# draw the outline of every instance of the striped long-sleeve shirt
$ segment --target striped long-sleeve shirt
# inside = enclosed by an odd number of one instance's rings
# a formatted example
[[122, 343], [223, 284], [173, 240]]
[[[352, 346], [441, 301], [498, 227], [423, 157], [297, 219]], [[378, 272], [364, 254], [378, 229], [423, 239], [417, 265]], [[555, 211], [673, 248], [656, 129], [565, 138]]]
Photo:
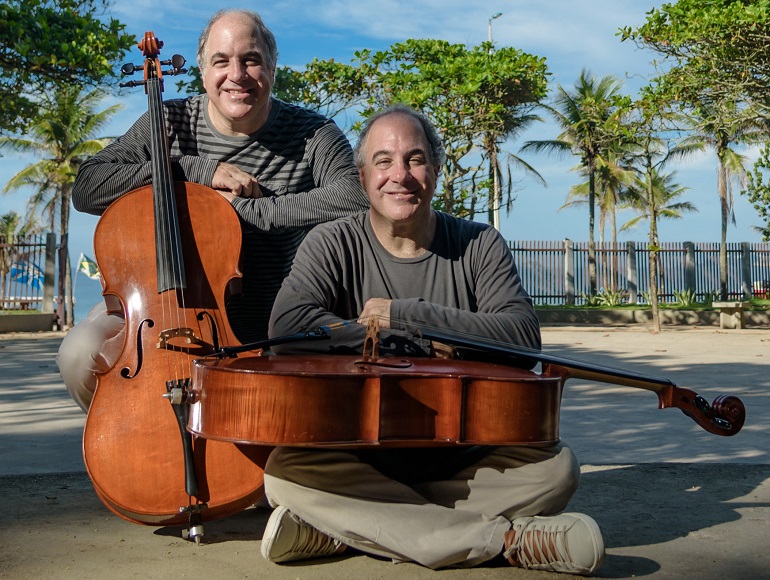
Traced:
[[[243, 224], [242, 272], [242, 294], [233, 298], [227, 306], [232, 328], [242, 342], [266, 339], [270, 310], [282, 281], [289, 271], [298, 246], [309, 229], [316, 225], [366, 208], [369, 204], [359, 182], [349, 142], [333, 122], [311, 111], [273, 99], [269, 118], [259, 131], [246, 137], [226, 136], [215, 130], [208, 117], [206, 94], [186, 99], [171, 100], [164, 103], [173, 179], [209, 186], [219, 161], [230, 163], [257, 178], [264, 197], [256, 199], [237, 198], [232, 203]], [[119, 196], [151, 182], [151, 163], [149, 118], [145, 113], [124, 135], [82, 164], [76, 180], [72, 198], [75, 209], [99, 215]]]

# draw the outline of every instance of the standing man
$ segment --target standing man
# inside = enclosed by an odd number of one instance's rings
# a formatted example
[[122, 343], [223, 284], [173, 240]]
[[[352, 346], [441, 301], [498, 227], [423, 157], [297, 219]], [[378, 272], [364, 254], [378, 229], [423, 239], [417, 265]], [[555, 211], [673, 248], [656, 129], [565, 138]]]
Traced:
[[[214, 15], [200, 36], [197, 57], [206, 94], [164, 102], [164, 106], [174, 180], [198, 183], [213, 188], [230, 201], [241, 219], [243, 230], [242, 293], [227, 304], [231, 328], [243, 343], [266, 339], [270, 309], [283, 279], [288, 273], [296, 251], [308, 230], [317, 224], [365, 209], [368, 204], [357, 177], [351, 146], [334, 122], [303, 108], [282, 102], [271, 95], [278, 55], [275, 38], [258, 14], [245, 10], [223, 10]], [[77, 210], [100, 215], [117, 197], [151, 182], [149, 118], [146, 113], [121, 137], [81, 165], [73, 191], [73, 204]], [[69, 393], [84, 410], [88, 409], [96, 384], [95, 373], [110, 370], [122, 350], [124, 322], [121, 312], [108, 312], [104, 304], [98, 305], [66, 335], [56, 360]]]
[[[562, 513], [577, 487], [580, 473], [577, 460], [568, 445], [558, 444], [548, 448], [518, 447], [442, 448], [347, 451], [278, 447], [272, 452], [265, 468], [265, 492], [274, 508], [260, 546], [265, 559], [281, 562], [339, 554], [348, 546], [398, 561], [413, 561], [432, 568], [473, 566], [502, 555], [515, 567], [590, 575], [600, 567], [604, 556], [603, 539], [595, 520], [581, 513]], [[375, 316], [383, 329], [379, 353], [418, 354], [431, 348], [414, 335], [421, 326], [459, 332], [534, 348], [540, 348], [539, 324], [505, 241], [494, 228], [436, 212], [431, 207], [443, 151], [435, 130], [424, 116], [404, 106], [394, 106], [369, 118], [355, 150], [356, 165], [372, 209], [316, 227], [301, 245], [289, 276], [285, 279], [272, 311], [270, 333], [275, 336], [355, 319], [359, 321], [331, 331], [332, 341], [310, 342], [300, 348], [331, 352], [362, 351], [368, 318]]]

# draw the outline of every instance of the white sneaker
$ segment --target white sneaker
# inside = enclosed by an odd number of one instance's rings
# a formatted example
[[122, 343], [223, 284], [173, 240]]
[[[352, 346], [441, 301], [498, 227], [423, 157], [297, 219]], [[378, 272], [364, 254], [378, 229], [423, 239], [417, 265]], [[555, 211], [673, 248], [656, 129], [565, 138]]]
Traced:
[[283, 506], [279, 506], [274, 509], [267, 523], [261, 544], [261, 553], [265, 559], [275, 563], [337, 555], [343, 552], [347, 546], [310, 526]]
[[551, 517], [524, 517], [513, 520], [511, 529], [505, 535], [505, 548], [503, 554], [512, 565], [523, 568], [586, 575], [594, 573], [603, 563], [605, 551], [602, 537], [598, 526], [592, 518], [586, 515], [577, 513], [566, 513]]

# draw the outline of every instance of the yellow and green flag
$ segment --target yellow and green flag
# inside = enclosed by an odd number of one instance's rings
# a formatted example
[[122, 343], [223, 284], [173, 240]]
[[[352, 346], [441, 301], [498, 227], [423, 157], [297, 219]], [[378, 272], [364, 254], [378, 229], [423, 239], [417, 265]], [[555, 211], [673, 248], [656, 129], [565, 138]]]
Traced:
[[81, 272], [85, 274], [88, 278], [93, 279], [99, 279], [99, 269], [97, 263], [93, 260], [81, 253], [80, 256], [78, 265], [77, 272]]

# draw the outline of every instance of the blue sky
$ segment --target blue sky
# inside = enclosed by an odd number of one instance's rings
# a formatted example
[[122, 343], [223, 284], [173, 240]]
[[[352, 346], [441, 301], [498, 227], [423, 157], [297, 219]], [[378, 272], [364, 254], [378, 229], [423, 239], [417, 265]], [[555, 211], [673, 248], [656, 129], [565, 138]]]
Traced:
[[[179, 1], [115, 0], [111, 14], [127, 25], [127, 31], [140, 37], [149, 29], [164, 43], [163, 58], [179, 52], [194, 64], [197, 37], [214, 8], [241, 7], [258, 10], [276, 35], [280, 51], [279, 64], [300, 67], [316, 58], [350, 62], [356, 49], [383, 49], [408, 38], [435, 38], [475, 46], [487, 39], [489, 17], [499, 12], [503, 13], [492, 24], [493, 39], [497, 46], [512, 46], [546, 58], [553, 86], [571, 87], [584, 67], [598, 77], [612, 75], [624, 80], [623, 91], [632, 94], [652, 75], [654, 54], [621, 42], [615, 34], [621, 26], [642, 24], [648, 10], [663, 3], [640, 0], [544, 0], [540, 2], [484, 0], [472, 3], [465, 0], [275, 0], [267, 3], [241, 2], [222, 4], [192, 0]], [[558, 210], [565, 200], [569, 187], [579, 182], [579, 176], [569, 170], [577, 163], [575, 158], [558, 159], [541, 154], [527, 153], [521, 155], [545, 177], [548, 188], [528, 178], [522, 181], [510, 215], [501, 217], [501, 230], [508, 240], [588, 240], [587, 208]], [[703, 154], [677, 169], [676, 182], [691, 188], [685, 198], [696, 205], [700, 212], [687, 215], [685, 219], [661, 223], [660, 234], [663, 241], [717, 242], [719, 238], [720, 219], [716, 183], [716, 164], [714, 156]], [[754, 208], [741, 196], [736, 196], [735, 210], [737, 225], [729, 227], [728, 242], [761, 241], [751, 226], [760, 224]], [[118, 99], [125, 106], [105, 132], [109, 136], [124, 132], [147, 107], [142, 89], [133, 89]], [[70, 227], [71, 259], [76, 260], [80, 252], [92, 255], [92, 237], [97, 218], [73, 212]], [[519, 142], [506, 144], [507, 151], [516, 153], [525, 140], [552, 139], [558, 132], [550, 122], [535, 125]], [[9, 154], [0, 159], [0, 185], [4, 183], [29, 160]], [[12, 210], [22, 212], [29, 191], [0, 197], [0, 215]], [[645, 241], [647, 237], [645, 225], [622, 235], [621, 240]], [[130, 61], [141, 62], [139, 51], [135, 50]], [[168, 86], [166, 97], [174, 97], [173, 87]], [[752, 163], [757, 152], [747, 151]], [[620, 215], [619, 224], [632, 217]]]

